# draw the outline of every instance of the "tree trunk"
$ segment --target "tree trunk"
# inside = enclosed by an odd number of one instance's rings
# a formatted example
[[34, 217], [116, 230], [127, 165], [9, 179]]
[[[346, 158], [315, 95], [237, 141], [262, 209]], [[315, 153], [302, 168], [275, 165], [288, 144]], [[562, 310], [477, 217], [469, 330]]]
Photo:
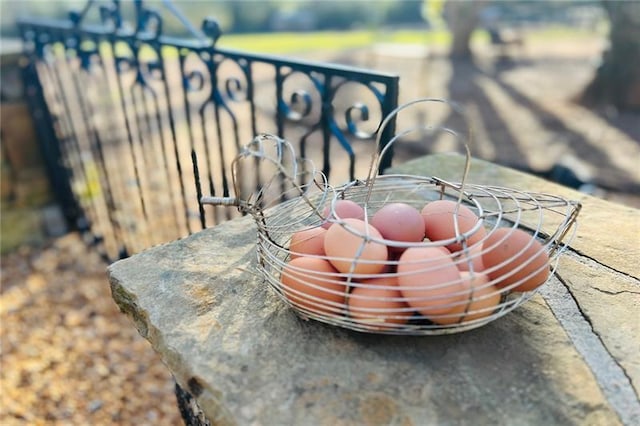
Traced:
[[633, 110], [640, 110], [640, 2], [634, 1], [603, 1], [603, 6], [607, 12], [610, 19], [609, 47], [603, 54], [601, 65], [597, 70], [594, 78], [586, 88], [583, 94], [583, 100], [592, 105], [612, 105], [620, 109]]
[[470, 42], [471, 36], [478, 23], [479, 9], [484, 5], [484, 1], [471, 1], [447, 0], [444, 9], [444, 18], [452, 34], [453, 38], [449, 56], [463, 58], [471, 56]]

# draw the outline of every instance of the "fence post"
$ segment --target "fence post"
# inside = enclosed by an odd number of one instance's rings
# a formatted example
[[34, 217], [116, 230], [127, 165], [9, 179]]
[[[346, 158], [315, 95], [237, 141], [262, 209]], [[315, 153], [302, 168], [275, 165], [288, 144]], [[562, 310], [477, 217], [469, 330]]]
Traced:
[[[399, 79], [396, 79], [393, 84], [389, 85], [388, 92], [383, 105], [382, 110], [389, 114], [398, 106], [399, 92]], [[381, 142], [380, 146], [378, 148], [380, 152], [384, 149], [394, 135], [396, 130], [396, 119], [394, 116], [388, 123], [386, 127], [382, 129]], [[391, 167], [392, 162], [394, 146], [391, 146], [385, 156], [381, 160], [379, 167], [378, 173], [383, 174], [385, 169]]]
[[56, 136], [53, 117], [49, 110], [37, 73], [36, 62], [33, 57], [33, 53], [25, 53], [21, 59], [21, 68], [22, 78], [25, 89], [25, 97], [33, 118], [38, 141], [42, 152], [53, 192], [62, 209], [63, 214], [70, 229], [76, 229], [80, 215], [80, 209], [71, 189], [69, 171], [63, 166], [59, 142]]

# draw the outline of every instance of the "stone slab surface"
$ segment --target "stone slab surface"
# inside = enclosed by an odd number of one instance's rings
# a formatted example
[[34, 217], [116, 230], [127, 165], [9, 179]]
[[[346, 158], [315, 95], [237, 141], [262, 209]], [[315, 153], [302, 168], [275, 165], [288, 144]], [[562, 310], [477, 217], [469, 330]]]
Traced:
[[230, 222], [170, 245], [158, 247], [110, 266], [110, 274], [114, 298], [163, 358], [179, 383], [194, 394], [209, 418], [224, 424], [440, 424], [554, 424], [617, 424], [617, 416], [606, 401], [593, 376], [540, 296], [510, 315], [483, 328], [460, 335], [416, 338], [359, 334], [301, 320], [283, 304], [250, 269], [254, 259], [255, 230], [248, 219]]
[[[594, 241], [610, 242], [616, 237], [604, 234], [580, 236], [592, 216], [581, 217], [581, 230], [575, 241], [580, 246], [562, 261], [560, 273], [534, 298], [510, 314], [482, 328], [451, 336], [401, 337], [357, 333], [297, 318], [254, 272], [256, 232], [251, 217], [230, 221], [182, 240], [151, 249], [109, 266], [109, 274], [114, 300], [159, 353], [182, 387], [193, 394], [209, 419], [216, 424], [418, 425], [443, 424], [571, 424], [610, 425], [639, 423], [637, 344], [640, 340], [636, 321], [638, 277], [630, 259], [616, 259], [624, 249], [635, 249], [623, 236], [620, 244], [603, 247]], [[441, 173], [430, 173], [424, 168], [453, 170], [460, 158], [434, 156], [403, 167], [405, 173], [416, 167], [419, 173], [455, 180]], [[486, 163], [485, 173], [509, 177], [511, 172]], [[530, 178], [504, 185], [522, 189], [540, 183]], [[553, 183], [547, 191], [556, 193]]]
[[571, 295], [578, 303], [582, 313], [589, 321], [594, 331], [600, 338], [608, 350], [621, 366], [632, 383], [636, 396], [640, 395], [640, 287], [635, 279], [595, 264], [593, 260], [575, 255], [568, 255], [561, 259], [560, 266], [560, 277], [566, 285]]
[[[480, 184], [499, 185], [515, 189], [549, 193], [582, 202], [582, 209], [578, 218], [578, 231], [571, 245], [570, 251], [561, 258], [557, 276], [566, 288], [561, 291], [542, 291], [549, 304], [553, 304], [552, 298], [559, 299], [554, 313], [558, 318], [568, 311], [569, 299], [575, 302], [575, 312], [568, 315], [573, 319], [567, 321], [581, 323], [571, 337], [577, 347], [584, 346], [586, 352], [580, 354], [588, 360], [607, 396], [614, 404], [626, 423], [633, 424], [640, 422], [640, 357], [640, 269], [637, 264], [640, 254], [640, 210], [605, 201], [521, 172], [476, 159], [472, 159], [468, 182]], [[436, 154], [408, 162], [392, 170], [399, 173], [430, 175], [457, 182], [461, 180], [465, 158], [458, 154]], [[571, 328], [572, 323], [565, 323], [562, 327]], [[601, 345], [600, 352], [593, 347]]]

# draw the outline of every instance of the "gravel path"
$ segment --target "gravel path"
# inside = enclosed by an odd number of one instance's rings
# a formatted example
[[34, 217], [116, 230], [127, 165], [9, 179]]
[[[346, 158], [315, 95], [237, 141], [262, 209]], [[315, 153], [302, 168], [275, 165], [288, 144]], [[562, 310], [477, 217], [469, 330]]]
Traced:
[[84, 245], [77, 234], [71, 234], [37, 249], [24, 248], [2, 259], [2, 288], [0, 295], [1, 366], [0, 371], [0, 425], [70, 424], [77, 425], [130, 425], [181, 424], [174, 394], [174, 381], [147, 341], [140, 336], [127, 317], [121, 314], [112, 300], [103, 262]]

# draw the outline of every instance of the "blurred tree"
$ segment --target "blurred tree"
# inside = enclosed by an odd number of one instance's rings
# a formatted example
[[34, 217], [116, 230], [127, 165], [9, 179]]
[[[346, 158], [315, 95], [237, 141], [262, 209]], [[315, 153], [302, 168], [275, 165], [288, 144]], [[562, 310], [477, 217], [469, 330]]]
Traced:
[[599, 104], [612, 105], [621, 109], [627, 109], [640, 110], [640, 1], [611, 1], [603, 0], [602, 4], [610, 20], [609, 41], [608, 49], [603, 53], [601, 64], [597, 70], [594, 78], [586, 88], [583, 94], [583, 100], [590, 104]]
[[444, 21], [444, 8], [445, 0], [424, 0], [421, 11], [421, 15], [431, 29], [439, 29], [443, 28], [447, 25]]
[[389, 2], [389, 4], [386, 16], [386, 24], [388, 25], [409, 23], [410, 24], [418, 24], [424, 22], [421, 14], [422, 4], [422, 0], [405, 0], [401, 1], [397, 1]]
[[485, 0], [473, 0], [469, 1], [453, 0], [446, 0], [443, 11], [444, 19], [451, 32], [453, 37], [449, 56], [462, 58], [471, 56], [470, 42], [471, 36], [479, 21], [479, 11], [485, 4]]
[[342, 1], [311, 0], [307, 6], [307, 10], [314, 14], [318, 23], [318, 28], [324, 30], [346, 30], [366, 26], [372, 19], [380, 19], [386, 11], [388, 5], [386, 1], [375, 5], [376, 8], [383, 8], [373, 12], [365, 3], [346, 0]]
[[228, 2], [231, 19], [231, 31], [239, 33], [250, 32], [261, 32], [269, 30], [269, 18], [275, 7], [272, 1], [252, 1], [248, 2], [241, 0], [232, 0]]

